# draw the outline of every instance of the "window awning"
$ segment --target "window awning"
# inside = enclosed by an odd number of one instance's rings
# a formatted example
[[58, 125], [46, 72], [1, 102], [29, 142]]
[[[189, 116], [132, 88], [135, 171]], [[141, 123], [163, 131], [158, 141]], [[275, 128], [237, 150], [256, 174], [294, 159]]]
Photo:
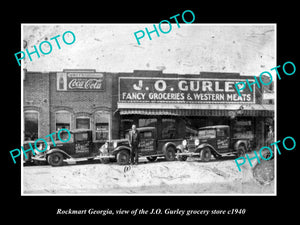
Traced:
[[231, 116], [233, 112], [236, 112], [243, 105], [243, 112], [237, 116], [253, 116], [274, 117], [274, 105], [270, 105], [264, 104], [265, 105], [255, 104], [250, 104], [246, 105], [238, 104], [166, 104], [144, 103], [120, 103], [119, 101], [118, 106], [121, 115], [159, 115], [182, 116]]

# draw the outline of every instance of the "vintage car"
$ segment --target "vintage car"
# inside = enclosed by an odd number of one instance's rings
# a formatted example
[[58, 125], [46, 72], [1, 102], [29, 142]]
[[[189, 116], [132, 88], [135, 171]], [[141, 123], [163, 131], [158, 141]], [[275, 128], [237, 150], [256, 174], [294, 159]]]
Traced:
[[230, 127], [227, 125], [218, 125], [214, 126], [209, 126], [200, 128], [197, 135], [188, 139], [183, 140], [181, 144], [177, 146], [177, 156], [180, 161], [185, 161], [188, 156], [200, 157], [201, 161], [209, 161], [212, 155], [216, 158], [220, 158], [224, 156], [237, 156], [244, 155], [250, 148], [250, 139], [245, 139], [233, 138], [230, 134]]
[[[37, 162], [46, 161], [52, 166], [59, 166], [63, 165], [63, 160], [70, 159], [76, 162], [77, 161], [95, 159], [99, 154], [99, 148], [104, 143], [93, 142], [92, 134], [92, 130], [88, 129], [79, 129], [70, 131], [71, 135], [71, 139], [67, 142], [63, 142], [58, 140], [55, 141], [55, 145], [51, 142], [47, 142], [48, 146], [47, 150], [41, 153], [35, 151], [36, 155], [30, 157], [32, 160]], [[60, 135], [63, 141], [64, 139], [65, 141], [63, 133]], [[38, 148], [44, 149], [43, 143]], [[69, 136], [66, 132], [65, 139], [69, 138]]]
[[[155, 161], [159, 157], [164, 157], [166, 160], [171, 161], [176, 159], [176, 146], [181, 143], [183, 139], [158, 139], [157, 132], [155, 127], [142, 127], [137, 129], [140, 134], [139, 157], [146, 157], [150, 161]], [[125, 165], [130, 163], [130, 158], [131, 150], [128, 139], [126, 138], [123, 139], [107, 141], [100, 149], [100, 154], [99, 158], [103, 163], [107, 163], [110, 161], [117, 161], [121, 165]]]

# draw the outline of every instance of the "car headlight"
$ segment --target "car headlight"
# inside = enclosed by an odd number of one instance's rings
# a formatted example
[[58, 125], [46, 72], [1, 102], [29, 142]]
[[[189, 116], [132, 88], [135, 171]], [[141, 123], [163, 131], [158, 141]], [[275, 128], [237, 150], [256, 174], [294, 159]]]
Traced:
[[104, 148], [107, 149], [108, 147], [108, 145], [107, 141], [104, 145]]
[[197, 147], [200, 143], [200, 140], [199, 139], [195, 139], [195, 144]]
[[183, 140], [182, 143], [182, 144], [184, 147], [187, 146], [187, 140]]
[[38, 147], [38, 148], [40, 151], [43, 150], [43, 144], [41, 142]]
[[99, 149], [101, 153], [105, 154], [106, 153], [108, 152], [107, 148], [105, 148], [105, 145], [102, 145], [100, 149]]
[[113, 148], [116, 148], [117, 146], [117, 142], [113, 142]]

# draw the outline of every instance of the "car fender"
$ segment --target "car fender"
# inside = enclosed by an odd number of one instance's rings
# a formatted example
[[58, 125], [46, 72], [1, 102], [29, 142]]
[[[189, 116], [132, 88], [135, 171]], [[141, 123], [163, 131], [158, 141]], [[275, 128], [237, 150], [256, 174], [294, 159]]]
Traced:
[[176, 151], [179, 152], [183, 152], [185, 148], [181, 143], [180, 145], [176, 146]]
[[203, 143], [201, 144], [196, 148], [195, 152], [200, 153], [203, 148], [208, 147], [210, 148], [213, 154], [220, 155], [220, 153], [211, 145], [207, 143]]
[[63, 153], [64, 158], [73, 158], [71, 156], [64, 151], [60, 149], [56, 148], [52, 149], [51, 149], [46, 152], [46, 158], [51, 154], [57, 152], [61, 153], [62, 155]]
[[237, 150], [240, 145], [245, 145], [246, 149], [247, 152], [248, 146], [248, 141], [246, 140], [238, 140], [234, 145], [234, 150]]
[[118, 152], [122, 150], [126, 150], [130, 152], [129, 153], [131, 152], [131, 148], [127, 146], [119, 146], [115, 148], [111, 153], [111, 154], [116, 155], [117, 155]]
[[171, 142], [166, 142], [163, 146], [162, 150], [164, 154], [166, 153], [166, 149], [170, 146], [174, 147], [175, 151], [176, 151], [177, 148], [175, 143]]

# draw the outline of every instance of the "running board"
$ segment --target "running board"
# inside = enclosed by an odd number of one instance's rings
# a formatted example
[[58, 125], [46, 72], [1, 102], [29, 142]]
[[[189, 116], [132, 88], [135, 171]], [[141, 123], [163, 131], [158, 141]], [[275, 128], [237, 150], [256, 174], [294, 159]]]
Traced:
[[176, 153], [176, 156], [181, 156], [182, 155], [187, 156], [191, 156], [198, 155], [199, 157], [199, 153], [191, 152], [187, 152], [185, 153]]

